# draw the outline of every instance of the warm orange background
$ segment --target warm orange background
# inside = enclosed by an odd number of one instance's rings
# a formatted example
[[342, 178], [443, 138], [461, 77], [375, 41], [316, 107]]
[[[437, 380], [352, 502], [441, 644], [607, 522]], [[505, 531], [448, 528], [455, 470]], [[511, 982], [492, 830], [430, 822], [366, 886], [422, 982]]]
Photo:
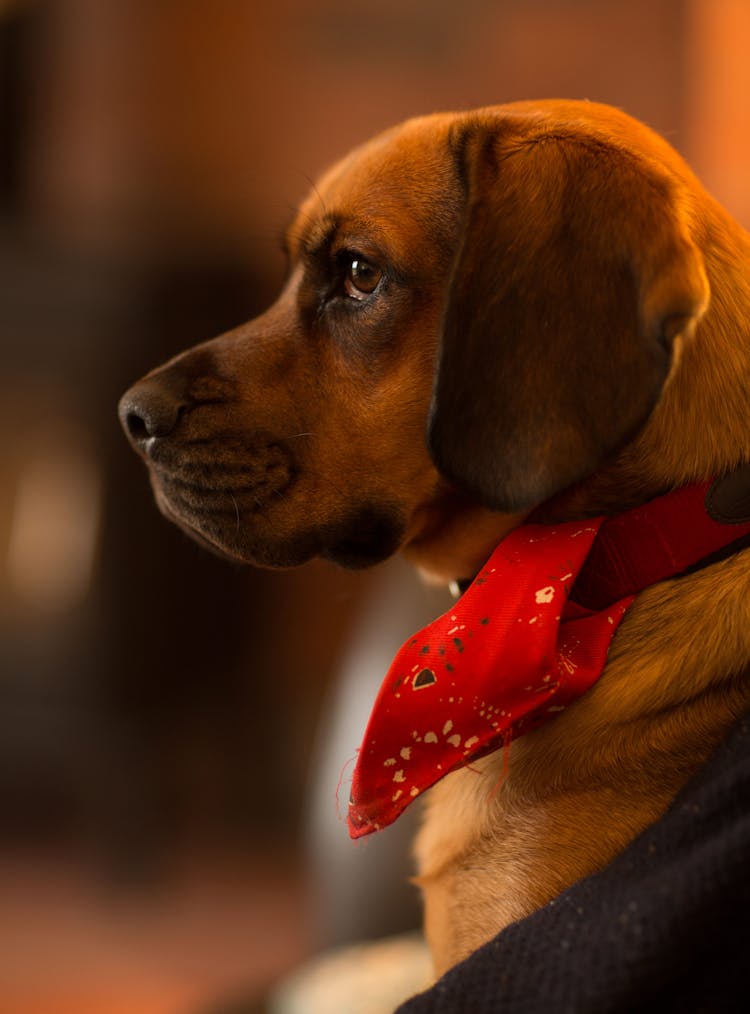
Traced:
[[257, 312], [271, 299], [284, 269], [277, 238], [313, 178], [330, 160], [376, 131], [415, 113], [544, 96], [588, 98], [618, 105], [662, 131], [689, 159], [708, 186], [742, 222], [750, 223], [750, 4], [742, 0], [382, 0], [375, 5], [333, 0], [0, 0], [0, 1014], [207, 1014], [235, 995], [251, 1001], [306, 954], [325, 943], [325, 894], [310, 879], [306, 851], [307, 807], [315, 734], [350, 627], [375, 579], [314, 564], [289, 575], [234, 569], [203, 554], [156, 514], [141, 467], [118, 431], [114, 410], [119, 392], [154, 363]]

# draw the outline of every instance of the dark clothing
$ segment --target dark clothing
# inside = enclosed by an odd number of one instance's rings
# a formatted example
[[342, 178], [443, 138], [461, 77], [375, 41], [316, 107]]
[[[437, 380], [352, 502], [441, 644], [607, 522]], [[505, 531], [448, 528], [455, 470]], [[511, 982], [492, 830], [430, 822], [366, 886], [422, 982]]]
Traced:
[[750, 716], [746, 716], [677, 798], [662, 819], [646, 830], [604, 870], [579, 882], [541, 910], [511, 926], [441, 978], [430, 990], [413, 998], [398, 1008], [398, 1014], [631, 1014], [638, 1012], [686, 1014], [750, 1011], [748, 976], [750, 969]]

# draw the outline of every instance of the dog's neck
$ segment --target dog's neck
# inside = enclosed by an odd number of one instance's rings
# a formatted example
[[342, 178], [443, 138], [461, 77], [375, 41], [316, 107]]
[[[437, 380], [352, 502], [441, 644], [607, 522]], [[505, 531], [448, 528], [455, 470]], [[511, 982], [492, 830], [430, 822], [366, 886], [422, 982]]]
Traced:
[[353, 775], [348, 825], [354, 838], [391, 824], [418, 795], [450, 772], [552, 719], [592, 687], [604, 669], [608, 650], [620, 622], [640, 591], [728, 557], [750, 544], [750, 465], [717, 480], [679, 489], [635, 509], [609, 518], [551, 526], [523, 525], [502, 541], [459, 604], [409, 639], [395, 658], [378, 695]]

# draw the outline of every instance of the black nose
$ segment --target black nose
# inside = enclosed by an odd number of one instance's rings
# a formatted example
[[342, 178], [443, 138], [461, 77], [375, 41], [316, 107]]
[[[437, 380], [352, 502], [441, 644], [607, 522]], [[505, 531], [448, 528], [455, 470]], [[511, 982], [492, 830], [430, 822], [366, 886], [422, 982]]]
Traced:
[[153, 377], [142, 380], [127, 391], [120, 401], [118, 410], [121, 423], [132, 444], [140, 451], [147, 450], [152, 438], [164, 438], [173, 433], [186, 406], [186, 401], [175, 392], [163, 379]]

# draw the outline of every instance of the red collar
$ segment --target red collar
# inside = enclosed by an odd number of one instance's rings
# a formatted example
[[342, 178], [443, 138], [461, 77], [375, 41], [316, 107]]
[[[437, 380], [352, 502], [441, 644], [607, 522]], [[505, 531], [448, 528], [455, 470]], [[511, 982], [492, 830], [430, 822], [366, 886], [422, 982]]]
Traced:
[[[603, 671], [611, 639], [638, 591], [740, 549], [750, 536], [747, 490], [748, 468], [716, 482], [707, 482], [674, 491], [621, 515], [556, 525], [523, 525], [505, 537], [456, 606], [410, 639], [398, 653], [379, 691], [354, 770], [348, 820], [351, 837], [358, 838], [392, 823], [412, 800], [451, 771], [529, 731], [561, 711], [589, 689]], [[732, 483], [742, 473], [741, 495], [734, 495]]]

